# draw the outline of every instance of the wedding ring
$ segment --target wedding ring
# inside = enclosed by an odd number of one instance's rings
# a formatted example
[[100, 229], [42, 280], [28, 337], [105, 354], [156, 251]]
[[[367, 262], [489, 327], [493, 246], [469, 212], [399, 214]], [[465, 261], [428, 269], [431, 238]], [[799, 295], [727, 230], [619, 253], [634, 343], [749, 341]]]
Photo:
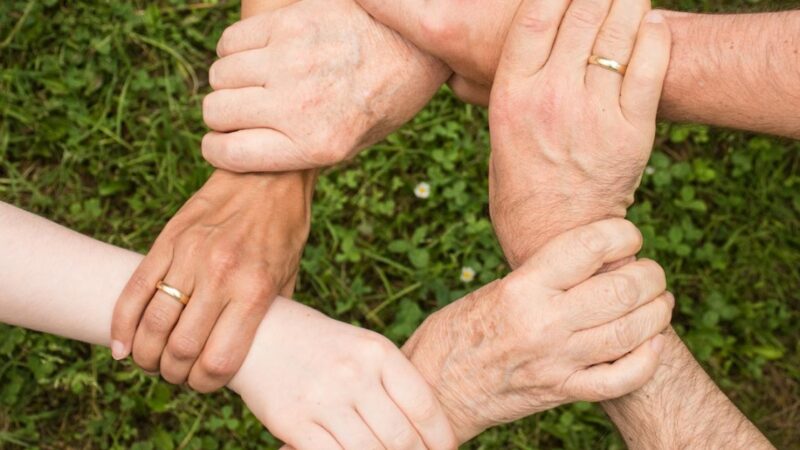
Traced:
[[159, 281], [156, 285], [156, 289], [159, 290], [168, 296], [178, 301], [185, 306], [189, 301], [190, 297], [178, 289], [163, 282], [164, 281]]
[[617, 61], [607, 58], [596, 55], [591, 55], [587, 63], [591, 65], [596, 65], [607, 70], [617, 73], [624, 76], [628, 66]]

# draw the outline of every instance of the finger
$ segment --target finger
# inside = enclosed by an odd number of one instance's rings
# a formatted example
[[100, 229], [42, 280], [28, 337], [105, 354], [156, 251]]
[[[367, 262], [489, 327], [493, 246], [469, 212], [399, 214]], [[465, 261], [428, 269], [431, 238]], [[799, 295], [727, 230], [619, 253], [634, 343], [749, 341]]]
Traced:
[[519, 7], [508, 33], [498, 67], [496, 80], [505, 83], [510, 79], [514, 80], [529, 77], [537, 73], [548, 60], [561, 22], [570, 1], [566, 0], [525, 0]]
[[[614, 60], [622, 64], [628, 64], [631, 57], [640, 25], [644, 16], [650, 9], [650, 0], [614, 0], [609, 14], [598, 35], [592, 53], [598, 56]], [[622, 75], [595, 65], [588, 65], [586, 79], [586, 86], [606, 101], [607, 105], [619, 106], [619, 99], [623, 79]]]
[[531, 277], [543, 285], [555, 289], [569, 289], [584, 281], [599, 270], [604, 264], [634, 255], [641, 249], [643, 238], [638, 229], [630, 222], [623, 219], [608, 219], [573, 229], [562, 234], [549, 242], [516, 272]]
[[417, 370], [402, 354], [398, 354], [384, 370], [382, 376], [383, 385], [390, 397], [414, 427], [428, 448], [457, 448], [458, 442], [442, 407], [428, 383]]
[[651, 123], [655, 121], [659, 102], [670, 59], [671, 37], [670, 31], [660, 11], [651, 11], [645, 18], [640, 30], [627, 72], [623, 82], [621, 96], [621, 104], [623, 113], [629, 121], [636, 124], [641, 123]]
[[448, 84], [458, 98], [465, 103], [486, 107], [489, 103], [490, 93], [490, 88], [476, 83], [457, 75], [453, 75], [448, 82]]
[[[159, 371], [160, 360], [168, 339], [184, 308], [183, 304], [158, 289], [148, 305], [141, 322], [136, 332], [133, 344], [133, 359], [142, 369], [152, 372]], [[177, 257], [164, 280], [165, 283], [179, 290], [185, 294], [191, 296], [194, 286], [194, 281], [190, 263], [182, 258]]]
[[366, 450], [371, 449], [383, 449], [382, 445], [371, 429], [367, 425], [359, 414], [353, 408], [340, 411], [328, 411], [325, 418], [320, 423], [337, 441], [344, 449], [362, 449]]
[[596, 328], [582, 331], [574, 335], [571, 339], [571, 345], [576, 345], [578, 349], [574, 352], [576, 359], [587, 365], [591, 365], [613, 361], [626, 354], [666, 329], [670, 323], [675, 302], [671, 293], [665, 293], [653, 301], [642, 306], [622, 318]]
[[573, 0], [570, 5], [561, 24], [551, 57], [551, 62], [569, 74], [579, 75], [581, 80], [585, 79], [586, 67], [600, 29], [608, 15], [612, 0]]
[[173, 384], [182, 384], [187, 381], [192, 368], [200, 355], [227, 301], [226, 294], [212, 285], [200, 281], [189, 303], [181, 314], [177, 324], [174, 328], [169, 337], [167, 345], [160, 362], [160, 370], [164, 379]]
[[388, 394], [384, 392], [385, 395], [368, 395], [356, 405], [356, 410], [375, 434], [386, 449], [426, 449], [425, 445], [413, 426], [398, 407], [391, 399]]
[[576, 399], [594, 402], [607, 400], [620, 397], [641, 388], [653, 377], [659, 365], [661, 352], [665, 342], [664, 335], [659, 335], [644, 343], [629, 354], [612, 363], [600, 364], [575, 373], [568, 381], [566, 388], [573, 393]]
[[576, 331], [596, 327], [618, 319], [645, 304], [650, 302], [666, 290], [666, 276], [661, 266], [652, 260], [643, 259], [628, 264], [613, 271], [594, 276], [583, 283], [570, 289], [559, 298], [558, 308], [563, 310], [569, 317], [570, 326]]
[[263, 47], [252, 50], [248, 50], [232, 54], [220, 59], [213, 63], [209, 70], [209, 83], [214, 90], [243, 88], [248, 87], [265, 87], [268, 81], [269, 72], [264, 69], [270, 67], [269, 54], [269, 48]]
[[202, 150], [203, 156], [213, 167], [238, 173], [259, 172], [277, 172], [307, 169], [317, 167], [310, 158], [306, 158], [301, 152], [296, 151], [294, 143], [284, 134], [276, 130], [256, 128], [228, 133], [211, 132], [205, 135], [202, 141]]
[[206, 125], [214, 131], [225, 132], [262, 127], [266, 124], [273, 123], [274, 119], [281, 116], [285, 110], [280, 99], [276, 99], [272, 92], [262, 87], [246, 87], [238, 89], [228, 89], [215, 91], [207, 95], [203, 101], [203, 115]]
[[[191, 370], [188, 381], [191, 388], [202, 393], [212, 392], [226, 385], [240, 368], [251, 347], [257, 329], [276, 295], [275, 290], [264, 282], [251, 292], [234, 293], [219, 317], [197, 362]], [[235, 286], [239, 283], [231, 283]]]
[[303, 431], [295, 436], [292, 442], [288, 443], [283, 448], [302, 450], [341, 450], [342, 447], [331, 434], [330, 432], [320, 425], [314, 424], [303, 429]]
[[274, 13], [268, 12], [262, 12], [255, 16], [237, 22], [225, 29], [217, 45], [217, 53], [219, 57], [225, 57], [233, 53], [260, 48], [267, 46], [271, 35], [272, 25], [274, 17]]
[[171, 245], [157, 241], [146, 257], [142, 261], [127, 283], [115, 305], [111, 323], [112, 355], [116, 360], [124, 359], [130, 354], [135, 334], [145, 310], [148, 304], [155, 294], [157, 282], [164, 278], [171, 264], [173, 249]]

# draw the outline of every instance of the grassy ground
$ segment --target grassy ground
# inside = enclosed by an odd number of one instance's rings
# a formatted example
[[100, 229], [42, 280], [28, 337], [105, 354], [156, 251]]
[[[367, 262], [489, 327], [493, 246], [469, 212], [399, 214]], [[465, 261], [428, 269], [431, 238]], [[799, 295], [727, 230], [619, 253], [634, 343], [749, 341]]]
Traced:
[[[181, 1], [94, 2], [3, 0], [0, 4], [0, 198], [105, 241], [145, 252], [167, 219], [210, 173], [197, 152], [203, 129], [199, 106], [207, 87], [204, 74], [220, 31], [237, 16], [237, 3], [185, 4]], [[664, 263], [678, 301], [676, 327], [715, 380], [780, 448], [800, 448], [800, 282], [800, 144], [776, 139], [693, 126], [663, 124], [655, 153], [632, 215], [647, 237], [646, 254]], [[311, 240], [305, 254], [297, 298], [343, 320], [385, 332], [400, 342], [429, 312], [507, 271], [487, 218], [486, 167], [488, 140], [485, 112], [457, 103], [445, 91], [411, 124], [346, 167], [328, 171], [319, 183]], [[228, 392], [203, 397], [144, 376], [129, 363], [113, 363], [107, 351], [0, 325], [0, 448], [264, 448], [276, 443]], [[471, 447], [484, 449], [527, 448], [622, 448], [621, 440], [598, 407], [579, 403], [484, 433]], [[792, 6], [797, 3], [723, 0], [673, 0], [660, 5], [691, 10], [745, 9], [756, 10]], [[428, 200], [417, 199], [411, 191], [421, 180], [431, 183], [434, 191]], [[462, 266], [474, 267], [479, 277], [469, 285], [458, 280]]]

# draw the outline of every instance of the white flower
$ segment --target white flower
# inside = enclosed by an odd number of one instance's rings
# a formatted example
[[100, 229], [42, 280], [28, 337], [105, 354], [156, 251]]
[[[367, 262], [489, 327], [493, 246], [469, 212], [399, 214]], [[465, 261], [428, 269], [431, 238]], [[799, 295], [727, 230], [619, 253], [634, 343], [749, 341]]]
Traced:
[[414, 188], [414, 193], [416, 197], [422, 199], [428, 199], [431, 193], [431, 188], [429, 184], [425, 182], [421, 182]]
[[648, 175], [652, 175], [654, 174], [656, 170], [655, 168], [651, 166], [647, 166], [645, 170], [645, 173]]
[[465, 283], [468, 283], [474, 280], [476, 273], [474, 269], [470, 267], [464, 267], [461, 269], [460, 280]]

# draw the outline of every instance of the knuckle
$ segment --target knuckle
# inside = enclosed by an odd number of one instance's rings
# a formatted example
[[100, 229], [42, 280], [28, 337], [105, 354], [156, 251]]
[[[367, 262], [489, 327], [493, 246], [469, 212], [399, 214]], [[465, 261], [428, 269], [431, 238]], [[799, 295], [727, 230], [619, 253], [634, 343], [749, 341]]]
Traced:
[[152, 302], [146, 313], [142, 320], [142, 324], [147, 331], [158, 333], [164, 333], [169, 332], [172, 328], [174, 321], [172, 314], [163, 306], [158, 302]]
[[410, 426], [402, 426], [397, 429], [391, 439], [391, 444], [388, 448], [397, 449], [407, 449], [416, 448], [416, 444], [418, 443], [418, 438], [416, 433]]
[[634, 331], [631, 327], [629, 321], [617, 320], [613, 326], [613, 348], [617, 348], [623, 350], [629, 350], [636, 344], [634, 336]]
[[419, 422], [426, 423], [430, 423], [437, 415], [439, 410], [436, 401], [430, 393], [422, 391], [417, 396], [417, 400], [415, 403], [415, 416]]
[[155, 289], [155, 286], [149, 282], [148, 278], [143, 274], [137, 271], [137, 272], [133, 274], [128, 284], [129, 288], [134, 295], [141, 295], [152, 294]]
[[620, 304], [627, 307], [633, 306], [637, 303], [639, 295], [639, 287], [636, 282], [631, 276], [624, 274], [617, 274], [612, 276], [610, 280], [613, 294], [616, 301]]
[[202, 343], [193, 337], [185, 335], [178, 335], [170, 338], [167, 348], [167, 350], [176, 360], [195, 360], [202, 350]]
[[378, 361], [385, 359], [388, 356], [394, 351], [396, 351], [396, 347], [389, 340], [382, 336], [377, 334], [368, 336], [362, 341], [361, 348], [362, 354], [369, 358], [369, 360]]
[[560, 20], [553, 17], [546, 17], [542, 16], [541, 12], [532, 8], [522, 11], [520, 16], [515, 19], [519, 27], [531, 33], [539, 34], [549, 31], [557, 27]]
[[603, 43], [611, 47], [610, 50], [615, 50], [624, 49], [634, 38], [633, 34], [620, 23], [608, 23], [603, 26], [598, 35], [598, 41]]
[[603, 7], [599, 4], [603, 2], [584, 2], [580, 4], [575, 4], [568, 10], [566, 18], [573, 26], [593, 28], [602, 23], [605, 18], [605, 12]]
[[211, 252], [208, 258], [208, 262], [213, 272], [223, 276], [235, 271], [235, 270], [239, 264], [239, 255], [236, 250], [224, 245], [217, 245]]
[[644, 267], [648, 274], [648, 281], [654, 284], [656, 288], [656, 290], [660, 292], [666, 290], [666, 275], [665, 271], [661, 265], [655, 261], [650, 259], [643, 259], [639, 261]]
[[580, 245], [582, 249], [592, 255], [596, 255], [601, 253], [608, 248], [610, 243], [608, 238], [596, 226], [587, 226], [578, 230], [576, 234], [576, 240]]
[[233, 376], [238, 368], [231, 355], [223, 353], [215, 352], [208, 355], [202, 355], [200, 362], [200, 367], [204, 374], [213, 379], [226, 379]]
[[334, 365], [332, 369], [333, 376], [342, 383], [354, 383], [361, 379], [362, 368], [357, 362], [349, 358], [344, 358], [337, 361]]
[[448, 19], [452, 16], [444, 13], [441, 7], [435, 10], [423, 15], [420, 22], [421, 31], [426, 40], [430, 42], [452, 44], [459, 33], [459, 27], [452, 21]]

